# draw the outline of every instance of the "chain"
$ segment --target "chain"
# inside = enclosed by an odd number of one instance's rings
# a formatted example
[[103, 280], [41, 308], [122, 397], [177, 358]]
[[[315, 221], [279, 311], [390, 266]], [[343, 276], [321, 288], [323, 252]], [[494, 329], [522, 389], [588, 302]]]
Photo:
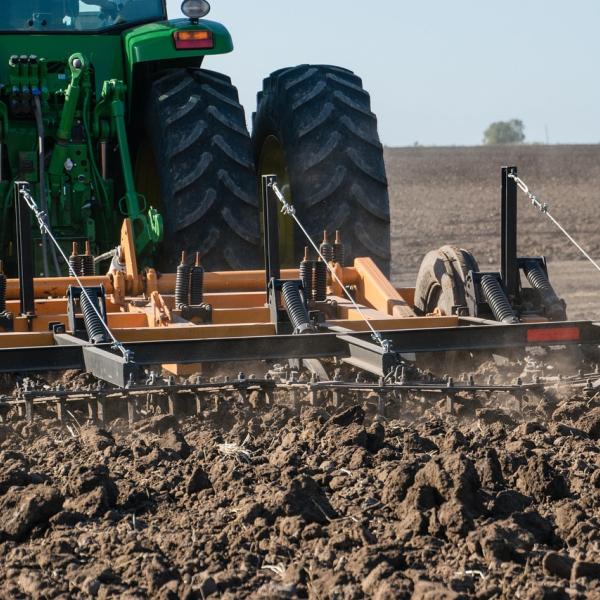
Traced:
[[519, 188], [527, 195], [533, 205], [538, 208], [540, 212], [546, 215], [554, 224], [569, 240], [598, 271], [600, 271], [600, 266], [571, 235], [553, 216], [550, 212], [548, 204], [540, 201], [530, 190], [523, 180], [513, 173], [509, 173], [508, 177], [514, 180]]
[[391, 342], [384, 339], [378, 331], [377, 332], [337, 275], [335, 271], [322, 254], [317, 246], [297, 216], [295, 208], [288, 202], [278, 186], [275, 182], [270, 182], [269, 184], [282, 206], [281, 212], [292, 217], [320, 258], [326, 265], [334, 280], [339, 284], [345, 295], [352, 304], [355, 309], [367, 325], [371, 332], [373, 338], [381, 347], [387, 353], [391, 351]]
[[[68, 267], [70, 273], [77, 282], [87, 300], [113, 342], [113, 348], [119, 350], [128, 363], [132, 360], [132, 356], [131, 351], [126, 349], [123, 344], [116, 339], [106, 323], [79, 277], [70, 264], [68, 259], [54, 236], [47, 223], [47, 216], [43, 211], [39, 209], [34, 199], [29, 192], [24, 187], [19, 187], [20, 194], [29, 208], [33, 213], [38, 222], [41, 232], [47, 234], [49, 238], [56, 247], [62, 258]], [[16, 182], [17, 186], [21, 182]]]

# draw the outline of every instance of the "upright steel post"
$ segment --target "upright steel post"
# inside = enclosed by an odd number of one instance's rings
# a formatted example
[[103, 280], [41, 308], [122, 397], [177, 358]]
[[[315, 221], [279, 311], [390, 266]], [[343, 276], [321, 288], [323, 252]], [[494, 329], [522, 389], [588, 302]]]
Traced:
[[33, 316], [35, 313], [35, 307], [33, 277], [34, 273], [33, 256], [33, 247], [31, 217], [29, 208], [21, 192], [22, 189], [29, 193], [29, 185], [25, 182], [15, 182], [14, 187], [14, 202], [16, 218], [18, 272], [20, 287], [20, 314]]
[[517, 185], [515, 180], [509, 177], [509, 174], [517, 175], [517, 167], [502, 167], [501, 229], [501, 268], [502, 282], [512, 303], [519, 293], [519, 272], [517, 258]]
[[278, 182], [276, 175], [263, 175], [262, 180], [263, 224], [264, 234], [265, 269], [266, 281], [267, 287], [272, 279], [280, 279], [279, 237], [278, 218], [278, 201], [271, 185]]

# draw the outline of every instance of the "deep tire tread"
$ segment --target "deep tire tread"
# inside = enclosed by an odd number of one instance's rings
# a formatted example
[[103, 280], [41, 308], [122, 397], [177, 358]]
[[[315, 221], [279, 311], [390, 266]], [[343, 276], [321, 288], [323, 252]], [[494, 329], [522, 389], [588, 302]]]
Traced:
[[[319, 240], [323, 230], [341, 229], [349, 261], [358, 256], [372, 256], [385, 273], [390, 274], [390, 221], [389, 200], [382, 147], [377, 130], [377, 120], [371, 109], [369, 94], [363, 88], [361, 79], [347, 69], [325, 65], [301, 65], [277, 71], [263, 81], [263, 90], [257, 95], [258, 107], [254, 117], [253, 141], [256, 161], [259, 157], [263, 142], [270, 135], [276, 135], [284, 149], [298, 216], [315, 240]], [[295, 252], [299, 257], [306, 242], [297, 235]]]
[[199, 69], [174, 69], [158, 76], [151, 85], [146, 115], [146, 126], [156, 159], [156, 165], [161, 183], [162, 212], [165, 223], [165, 238], [158, 262], [158, 268], [171, 270], [176, 266], [181, 249], [191, 254], [199, 250], [203, 253], [203, 265], [210, 270], [237, 268], [256, 268], [260, 267], [258, 205], [255, 170], [250, 138], [247, 130], [244, 111], [239, 103], [237, 90], [226, 75]]

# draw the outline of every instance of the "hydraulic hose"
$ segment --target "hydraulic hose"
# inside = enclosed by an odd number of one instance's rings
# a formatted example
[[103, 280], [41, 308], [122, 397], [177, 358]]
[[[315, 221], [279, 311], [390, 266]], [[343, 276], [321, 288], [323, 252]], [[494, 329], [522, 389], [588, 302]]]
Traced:
[[[48, 216], [48, 208], [46, 191], [45, 170], [45, 134], [40, 97], [34, 95], [34, 112], [38, 137], [39, 185], [40, 206], [45, 215]], [[48, 257], [48, 241], [46, 232], [42, 230], [42, 253], [44, 276], [50, 276]], [[53, 265], [56, 275], [61, 276], [58, 260], [54, 246], [50, 244]]]

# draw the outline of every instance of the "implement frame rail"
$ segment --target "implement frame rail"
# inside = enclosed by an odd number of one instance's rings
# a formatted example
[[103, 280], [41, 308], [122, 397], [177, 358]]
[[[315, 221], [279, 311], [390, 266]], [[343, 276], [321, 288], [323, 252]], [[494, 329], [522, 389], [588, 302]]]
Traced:
[[145, 342], [132, 342], [128, 345], [135, 355], [135, 365], [127, 362], [108, 344], [90, 346], [88, 342], [67, 334], [54, 334], [55, 346], [8, 348], [0, 349], [0, 373], [26, 373], [75, 369], [86, 370], [96, 377], [119, 387], [125, 387], [137, 376], [137, 367], [145, 367], [173, 362], [174, 357], [179, 365], [192, 364], [274, 360], [283, 359], [336, 358], [344, 360], [374, 375], [385, 376], [398, 362], [390, 359], [390, 354], [398, 357], [402, 354], [425, 352], [517, 350], [535, 346], [600, 345], [600, 323], [590, 321], [552, 322], [506, 325], [496, 324], [474, 324], [470, 318], [459, 318], [460, 327], [397, 330], [383, 332], [392, 345], [393, 352], [387, 353], [373, 343], [369, 332], [355, 333], [328, 331], [311, 335], [280, 335], [237, 338], [168, 340]]

